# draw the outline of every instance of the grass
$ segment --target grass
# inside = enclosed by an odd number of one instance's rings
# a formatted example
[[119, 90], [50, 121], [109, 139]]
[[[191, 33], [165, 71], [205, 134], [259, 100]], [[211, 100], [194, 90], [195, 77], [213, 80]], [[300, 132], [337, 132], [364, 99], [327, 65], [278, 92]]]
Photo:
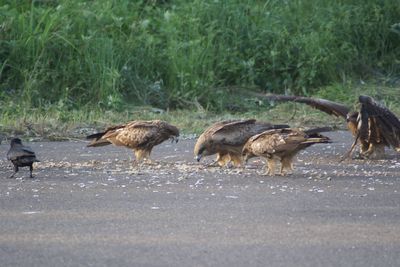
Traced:
[[[273, 107], [261, 100], [248, 97], [248, 91], [298, 94], [326, 98], [353, 106], [359, 94], [369, 94], [383, 101], [398, 114], [398, 94], [400, 66], [400, 51], [398, 47], [400, 40], [400, 6], [397, 0], [375, 0], [333, 1], [325, 0], [279, 1], [235, 0], [229, 1], [199, 0], [190, 1], [178, 0], [114, 0], [110, 1], [70, 0], [37, 0], [27, 1], [3, 0], [0, 10], [0, 131], [12, 135], [42, 136], [56, 140], [64, 136], [80, 136], [78, 128], [95, 127], [137, 119], [161, 118], [178, 125], [186, 133], [199, 132], [213, 121], [228, 118], [254, 118], [281, 123], [285, 121], [295, 126], [330, 121], [326, 116], [305, 106], [286, 104]], [[295, 115], [291, 110], [296, 107]]]
[[[138, 119], [150, 120], [159, 119], [167, 121], [177, 126], [184, 135], [200, 134], [204, 129], [214, 122], [222, 120], [235, 119], [244, 119], [253, 118], [278, 124], [288, 124], [293, 127], [306, 128], [324, 126], [332, 126], [337, 129], [346, 129], [344, 118], [336, 118], [302, 104], [284, 103], [272, 105], [264, 100], [251, 97], [240, 97], [235, 104], [233, 100], [232, 105], [236, 108], [229, 111], [215, 112], [204, 109], [200, 106], [196, 109], [172, 110], [164, 110], [148, 106], [134, 107], [126, 106], [123, 111], [116, 111], [100, 109], [90, 109], [68, 110], [63, 105], [57, 106], [51, 106], [47, 109], [35, 109], [21, 110], [16, 113], [4, 113], [0, 120], [0, 133], [9, 137], [14, 136], [23, 136], [35, 140], [49, 140], [82, 139], [88, 134], [114, 124], [118, 124]], [[322, 89], [314, 96], [341, 102], [357, 110], [357, 99], [360, 94], [371, 95], [382, 102], [400, 117], [400, 96], [396, 87], [380, 87], [369, 85], [354, 85], [348, 84], [345, 86], [341, 85], [331, 86]]]
[[[287, 123], [296, 127], [316, 125], [325, 123], [327, 116], [313, 110], [304, 106], [296, 106], [296, 112], [291, 104], [282, 104], [272, 109], [263, 111], [252, 111], [241, 113], [233, 113], [227, 112], [221, 113], [180, 110], [171, 111], [161, 114], [151, 109], [146, 110], [145, 106], [141, 111], [117, 112], [103, 112], [99, 110], [86, 113], [83, 111], [72, 112], [69, 118], [60, 119], [61, 114], [56, 112], [47, 114], [39, 112], [26, 114], [25, 116], [16, 118], [12, 117], [3, 117], [0, 125], [2, 129], [3, 134], [10, 137], [15, 136], [23, 136], [32, 140], [51, 140], [53, 141], [71, 139], [82, 139], [84, 136], [97, 130], [101, 130], [110, 125], [123, 123], [131, 120], [138, 119], [150, 120], [151, 119], [161, 119], [169, 122], [179, 127], [184, 135], [200, 134], [204, 129], [214, 122], [222, 120], [255, 118], [261, 120], [280, 124]], [[339, 119], [329, 122], [329, 125], [334, 125], [339, 128], [343, 127], [343, 121]]]
[[227, 1], [201, 0], [187, 1], [137, 0], [90, 1], [70, 0], [41, 0], [25, 1], [5, 0], [0, 8], [0, 112], [7, 112], [7, 103], [12, 101], [27, 109], [42, 109], [47, 106], [62, 105], [71, 110], [99, 108], [121, 113], [126, 104], [138, 106], [149, 105], [164, 109], [196, 109], [199, 104], [207, 110], [218, 112], [229, 110], [231, 88], [240, 88], [241, 93], [251, 90], [280, 93], [290, 91], [295, 94], [314, 95], [322, 87], [358, 79], [383, 78], [386, 85], [397, 79], [400, 69], [399, 30], [400, 7], [397, 0], [374, 0], [336, 1], [322, 0], [278, 1], [237, 0]]

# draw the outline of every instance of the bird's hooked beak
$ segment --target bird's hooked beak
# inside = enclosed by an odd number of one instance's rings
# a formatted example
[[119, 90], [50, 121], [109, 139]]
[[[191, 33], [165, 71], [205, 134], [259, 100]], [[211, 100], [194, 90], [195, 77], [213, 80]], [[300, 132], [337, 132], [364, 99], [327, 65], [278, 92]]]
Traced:
[[174, 143], [178, 143], [179, 139], [179, 137], [174, 137], [176, 136], [172, 137], [171, 138], [171, 143], [176, 142]]
[[200, 162], [200, 161], [202, 157], [202, 155], [200, 154], [195, 157], [195, 159], [198, 161], [196, 162]]

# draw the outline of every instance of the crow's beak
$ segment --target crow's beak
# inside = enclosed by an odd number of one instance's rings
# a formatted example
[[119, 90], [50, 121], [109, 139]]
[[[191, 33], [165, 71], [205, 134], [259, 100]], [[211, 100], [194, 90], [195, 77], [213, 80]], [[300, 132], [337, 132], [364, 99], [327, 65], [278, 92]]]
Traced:
[[200, 161], [202, 157], [202, 155], [198, 155], [194, 158], [198, 161], [196, 162], [200, 162]]

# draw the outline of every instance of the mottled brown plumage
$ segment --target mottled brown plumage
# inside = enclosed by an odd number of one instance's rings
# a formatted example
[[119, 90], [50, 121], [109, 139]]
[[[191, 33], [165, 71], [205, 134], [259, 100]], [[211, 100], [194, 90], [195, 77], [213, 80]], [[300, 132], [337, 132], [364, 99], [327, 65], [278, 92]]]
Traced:
[[359, 96], [359, 102], [361, 105], [357, 120], [357, 129], [353, 146], [356, 144], [357, 140], [360, 142], [363, 156], [367, 158], [380, 158], [384, 157], [384, 151], [385, 147], [390, 147], [400, 153], [400, 121], [389, 109], [368, 96]]
[[323, 99], [294, 96], [278, 95], [261, 95], [257, 95], [272, 101], [288, 101], [302, 103], [306, 104], [329, 114], [342, 117], [346, 119], [347, 125], [356, 140], [348, 154], [350, 155], [357, 142], [360, 146], [360, 156], [364, 158], [375, 159], [383, 158], [385, 155], [385, 147], [391, 147], [400, 152], [400, 121], [389, 109], [378, 103], [369, 96], [359, 96], [360, 107], [359, 111], [351, 112], [349, 108], [342, 104]]
[[104, 145], [113, 144], [117, 146], [123, 146], [132, 149], [135, 154], [137, 162], [141, 162], [144, 160], [150, 160], [150, 154], [154, 146], [158, 145], [168, 139], [171, 139], [177, 141], [179, 136], [179, 132], [178, 128], [164, 121], [157, 120], [149, 121], [143, 121], [140, 120], [136, 121], [132, 121], [126, 124], [108, 127], [105, 131], [87, 136], [87, 139], [94, 139], [87, 147], [91, 147], [104, 146]]
[[243, 146], [250, 137], [266, 130], [278, 128], [285, 128], [289, 125], [275, 125], [263, 122], [259, 122], [254, 119], [247, 120], [237, 120], [223, 121], [215, 123], [205, 130], [199, 137], [194, 148], [194, 154], [198, 162], [203, 156], [207, 156], [217, 154], [216, 163], [220, 166], [226, 166], [229, 162], [233, 162], [234, 166], [240, 166], [242, 163], [241, 153]]
[[326, 143], [331, 142], [329, 138], [318, 133], [318, 129], [314, 129], [307, 131], [303, 131], [296, 129], [275, 129], [266, 131], [250, 138], [243, 147], [242, 155], [244, 160], [246, 161], [250, 158], [258, 156], [266, 158], [266, 175], [275, 175], [275, 163], [278, 159], [281, 163], [280, 174], [283, 175], [293, 170], [293, 166], [292, 162], [297, 153], [310, 146], [317, 143]]

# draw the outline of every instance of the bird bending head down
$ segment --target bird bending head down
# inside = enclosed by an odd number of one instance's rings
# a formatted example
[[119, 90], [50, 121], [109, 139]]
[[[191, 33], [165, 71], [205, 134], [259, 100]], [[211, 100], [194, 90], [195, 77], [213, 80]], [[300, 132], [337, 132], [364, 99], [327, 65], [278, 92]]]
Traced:
[[105, 131], [87, 136], [87, 139], [94, 139], [88, 146], [89, 147], [105, 146], [106, 145], [113, 144], [117, 146], [123, 146], [131, 149], [134, 151], [137, 164], [146, 160], [150, 162], [150, 155], [153, 147], [169, 139], [176, 142], [178, 141], [179, 133], [179, 129], [176, 127], [164, 121], [159, 120], [145, 121], [138, 120], [136, 121], [132, 121], [128, 123], [109, 127], [105, 129]]
[[199, 137], [195, 145], [194, 150], [195, 160], [200, 161], [205, 156], [217, 154], [217, 158], [212, 164], [218, 163], [217, 164], [222, 167], [228, 165], [231, 161], [235, 167], [242, 166], [241, 152], [244, 144], [250, 137], [254, 135], [270, 129], [273, 129], [289, 127], [288, 125], [274, 125], [269, 123], [256, 121], [255, 119], [248, 119], [246, 120], [233, 120], [216, 122], [205, 130]]
[[256, 94], [258, 96], [271, 101], [303, 103], [331, 115], [345, 118], [349, 129], [354, 137], [354, 141], [350, 149], [342, 159], [343, 160], [351, 155], [356, 145], [359, 144], [360, 148], [359, 156], [362, 158], [373, 159], [381, 159], [385, 157], [385, 147], [390, 147], [399, 152], [400, 152], [400, 121], [398, 117], [386, 107], [382, 104], [377, 102], [371, 96], [360, 95], [358, 99], [359, 107], [357, 111], [351, 112], [349, 107], [343, 104], [324, 99], [298, 96], [278, 95], [268, 95]]

